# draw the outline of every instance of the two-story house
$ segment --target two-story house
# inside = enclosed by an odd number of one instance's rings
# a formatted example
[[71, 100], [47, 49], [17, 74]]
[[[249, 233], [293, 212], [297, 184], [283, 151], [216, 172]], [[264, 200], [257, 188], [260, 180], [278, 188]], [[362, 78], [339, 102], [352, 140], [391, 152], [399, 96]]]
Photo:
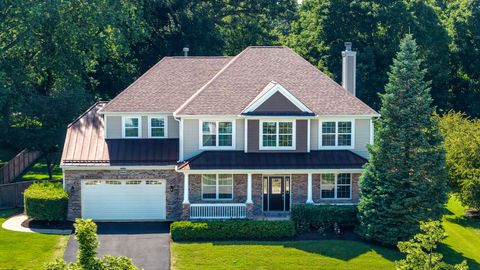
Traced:
[[165, 57], [111, 101], [96, 103], [68, 127], [61, 164], [64, 174], [64, 187], [70, 195], [68, 218], [83, 217], [98, 220], [167, 220], [190, 219], [262, 218], [271, 213], [288, 213], [292, 205], [305, 203], [320, 204], [356, 204], [359, 198], [358, 180], [368, 156], [366, 145], [373, 142], [372, 119], [380, 115], [355, 96], [355, 75], [356, 55], [349, 43], [342, 53], [343, 65], [342, 87], [304, 59], [287, 47], [249, 47], [235, 57]]

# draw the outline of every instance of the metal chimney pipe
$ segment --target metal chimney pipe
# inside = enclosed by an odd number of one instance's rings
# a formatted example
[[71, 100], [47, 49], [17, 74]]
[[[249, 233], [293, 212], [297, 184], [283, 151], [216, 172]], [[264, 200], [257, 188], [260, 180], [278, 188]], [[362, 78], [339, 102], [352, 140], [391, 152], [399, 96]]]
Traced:
[[184, 47], [183, 49], [184, 55], [184, 57], [187, 57], [188, 56], [189, 48], [188, 47]]
[[345, 42], [345, 51], [342, 52], [342, 87], [344, 88], [354, 95], [356, 95], [356, 52], [352, 50], [352, 42]]

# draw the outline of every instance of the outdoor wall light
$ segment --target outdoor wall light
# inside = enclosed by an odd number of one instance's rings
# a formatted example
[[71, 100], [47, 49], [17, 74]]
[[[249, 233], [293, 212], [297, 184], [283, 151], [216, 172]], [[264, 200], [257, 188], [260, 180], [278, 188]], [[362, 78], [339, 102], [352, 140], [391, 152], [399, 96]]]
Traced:
[[174, 186], [172, 184], [170, 187], [170, 192], [173, 192], [174, 190]]

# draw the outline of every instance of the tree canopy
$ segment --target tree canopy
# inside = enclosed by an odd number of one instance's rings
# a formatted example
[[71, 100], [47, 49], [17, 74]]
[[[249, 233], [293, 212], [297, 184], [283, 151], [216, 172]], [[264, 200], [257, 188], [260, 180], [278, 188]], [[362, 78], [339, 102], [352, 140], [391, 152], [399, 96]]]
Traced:
[[360, 179], [361, 195], [358, 207], [360, 226], [358, 231], [365, 238], [388, 244], [395, 244], [399, 241], [407, 240], [419, 231], [419, 221], [430, 219], [439, 219], [443, 214], [443, 206], [447, 199], [447, 176], [445, 168], [445, 154], [435, 118], [431, 117], [434, 111], [429, 91], [430, 83], [424, 79], [427, 70], [421, 68], [417, 44], [411, 35], [406, 35], [394, 60], [389, 73], [389, 80], [385, 88], [385, 93], [381, 97], [382, 102], [380, 112], [382, 116], [376, 123], [375, 140], [373, 145], [369, 147], [370, 158]]

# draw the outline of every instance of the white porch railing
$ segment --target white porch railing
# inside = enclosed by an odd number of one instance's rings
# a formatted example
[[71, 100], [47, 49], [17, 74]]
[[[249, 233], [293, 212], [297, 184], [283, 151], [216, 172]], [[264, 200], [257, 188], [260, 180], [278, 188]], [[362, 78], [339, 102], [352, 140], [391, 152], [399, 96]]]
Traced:
[[228, 204], [230, 203], [222, 204], [210, 204], [207, 203], [203, 204], [190, 204], [190, 218], [193, 219], [242, 219], [246, 218], [246, 204], [239, 203], [235, 204]]

